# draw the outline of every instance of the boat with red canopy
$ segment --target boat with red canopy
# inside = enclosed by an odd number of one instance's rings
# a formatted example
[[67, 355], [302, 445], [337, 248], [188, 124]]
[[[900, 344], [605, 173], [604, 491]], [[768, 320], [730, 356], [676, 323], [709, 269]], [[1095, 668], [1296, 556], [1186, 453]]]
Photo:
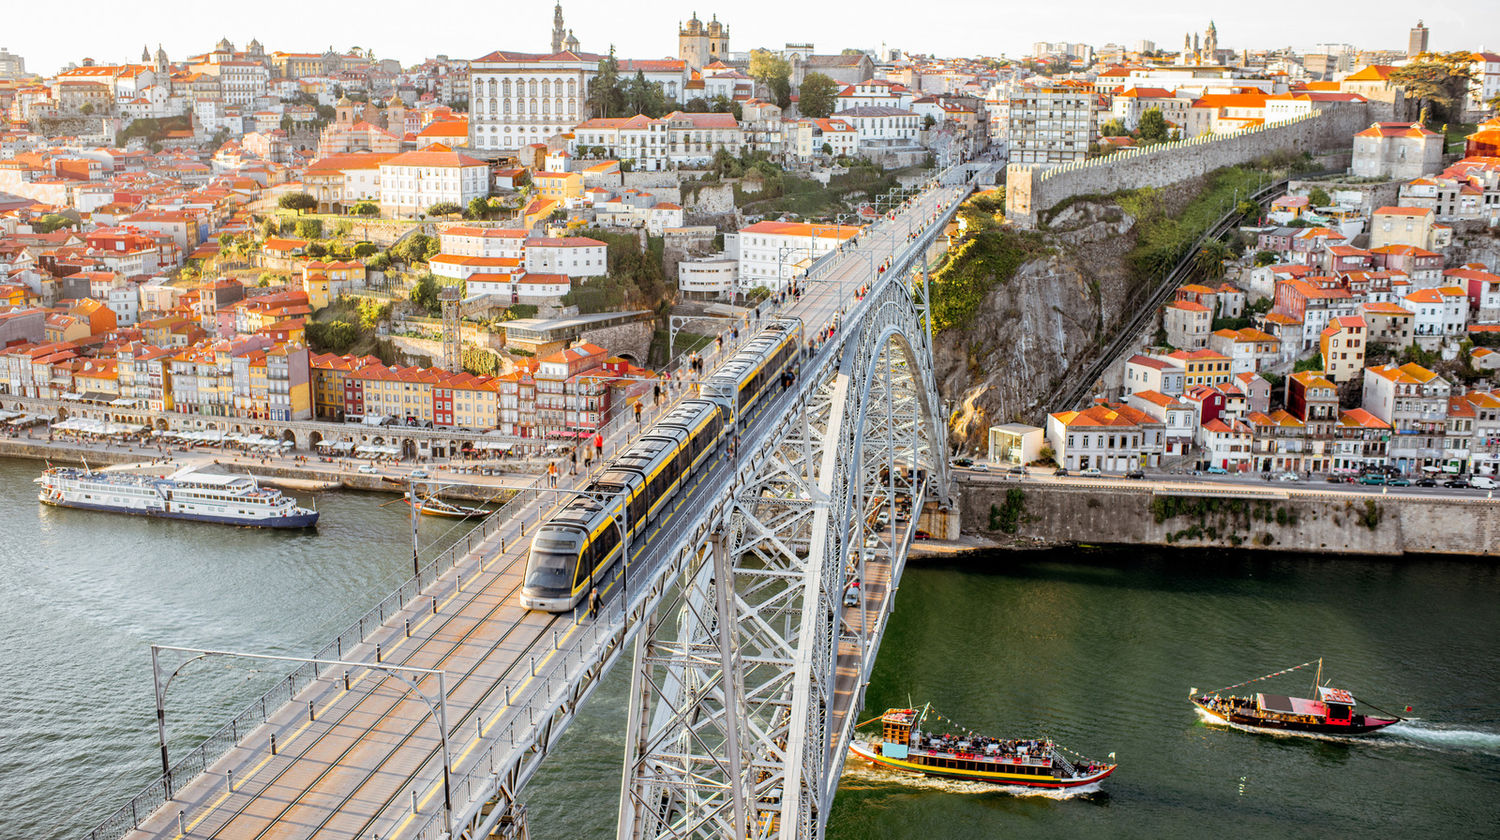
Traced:
[[[1289, 732], [1328, 735], [1362, 735], [1371, 733], [1398, 722], [1400, 717], [1383, 717], [1354, 713], [1356, 698], [1347, 690], [1324, 685], [1321, 680], [1322, 660], [1319, 659], [1232, 686], [1201, 693], [1195, 688], [1190, 691], [1190, 700], [1206, 722], [1224, 724], [1253, 731]], [[1243, 696], [1223, 693], [1233, 689], [1313, 665], [1319, 666], [1314, 685], [1315, 699], [1260, 692]]]

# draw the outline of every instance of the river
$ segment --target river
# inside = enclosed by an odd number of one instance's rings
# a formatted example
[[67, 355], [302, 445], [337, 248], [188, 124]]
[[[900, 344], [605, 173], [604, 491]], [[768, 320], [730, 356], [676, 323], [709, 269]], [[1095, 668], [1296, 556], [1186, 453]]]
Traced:
[[[869, 691], [867, 718], [890, 706], [927, 702], [963, 726], [1009, 738], [1046, 733], [1073, 750], [1101, 759], [1113, 751], [1122, 767], [1094, 797], [1019, 796], [982, 787], [899, 777], [851, 765], [843, 778], [827, 830], [830, 840], [988, 838], [1028, 834], [1081, 837], [1488, 837], [1500, 819], [1500, 671], [1494, 649], [1500, 634], [1500, 571], [1488, 561], [1327, 559], [1314, 556], [1112, 549], [991, 554], [952, 564], [915, 563], [908, 569]], [[0, 836], [70, 839], [155, 776], [157, 762], [148, 650], [151, 642], [296, 653], [313, 650], [397, 583], [410, 566], [406, 517], [377, 496], [336, 492], [316, 496], [323, 518], [316, 534], [282, 534], [42, 508], [33, 497], [34, 462], [0, 461], [0, 520], [9, 524], [0, 551], [0, 685]], [[1370, 702], [1420, 718], [1377, 738], [1354, 742], [1256, 736], [1198, 724], [1185, 701], [1189, 687], [1215, 688], [1324, 656], [1326, 677]], [[622, 666], [608, 677], [526, 793], [535, 840], [612, 836], [618, 796], [628, 675]], [[280, 668], [223, 661], [192, 666], [168, 697], [174, 748], [182, 749], [252, 697]], [[1311, 687], [1310, 671], [1261, 684], [1293, 693]], [[440, 545], [452, 522], [423, 521], [422, 540]]]

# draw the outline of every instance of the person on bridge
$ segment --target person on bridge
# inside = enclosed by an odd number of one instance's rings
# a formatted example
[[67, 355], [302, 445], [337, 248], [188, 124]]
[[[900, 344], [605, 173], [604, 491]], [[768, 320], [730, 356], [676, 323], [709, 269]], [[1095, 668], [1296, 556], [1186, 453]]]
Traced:
[[588, 614], [590, 619], [596, 618], [599, 613], [600, 600], [597, 586], [591, 587], [588, 599]]
[[557, 488], [557, 483], [558, 469], [555, 461], [549, 461], [547, 473], [549, 480], [549, 486], [553, 488]]
[[634, 413], [637, 424], [640, 425], [642, 420], [642, 405], [639, 401], [634, 404]]

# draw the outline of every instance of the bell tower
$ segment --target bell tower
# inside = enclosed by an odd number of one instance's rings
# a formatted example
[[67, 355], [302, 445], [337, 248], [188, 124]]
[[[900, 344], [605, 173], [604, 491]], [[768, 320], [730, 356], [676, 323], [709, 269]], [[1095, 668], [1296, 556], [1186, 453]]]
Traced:
[[567, 35], [567, 31], [564, 24], [563, 12], [561, 7], [561, 3], [557, 1], [554, 11], [554, 17], [552, 34], [551, 39], [551, 52], [556, 53], [561, 52], [564, 48]]

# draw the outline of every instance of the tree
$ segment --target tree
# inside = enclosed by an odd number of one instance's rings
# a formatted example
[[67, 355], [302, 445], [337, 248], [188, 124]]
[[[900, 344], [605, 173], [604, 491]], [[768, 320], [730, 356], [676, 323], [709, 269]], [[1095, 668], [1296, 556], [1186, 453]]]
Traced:
[[360, 201], [353, 206], [350, 211], [353, 215], [364, 216], [375, 216], [379, 215], [380, 210], [377, 204], [369, 201]]
[[350, 251], [350, 256], [355, 259], [364, 259], [373, 255], [378, 251], [377, 247], [374, 243], [367, 241], [362, 241], [355, 244]]
[[1406, 96], [1418, 99], [1433, 124], [1459, 122], [1472, 77], [1472, 52], [1462, 51], [1438, 54], [1424, 54], [1415, 60], [1390, 72], [1390, 82], [1403, 88]]
[[1309, 192], [1307, 197], [1310, 205], [1315, 208], [1331, 205], [1332, 201], [1328, 193], [1320, 187], [1313, 187]]
[[311, 240], [321, 238], [323, 233], [323, 229], [322, 222], [317, 219], [302, 219], [297, 222], [296, 229], [296, 234], [298, 238]]
[[669, 111], [668, 101], [661, 83], [647, 81], [642, 70], [638, 70], [636, 75], [622, 86], [622, 98], [624, 99], [627, 113], [645, 115], [654, 119], [662, 116]]
[[1100, 130], [1101, 135], [1106, 137], [1117, 136], [1124, 136], [1129, 133], [1119, 118], [1112, 118], [1101, 125]]
[[612, 44], [608, 55], [599, 61], [596, 75], [589, 87], [587, 102], [593, 115], [597, 117], [610, 118], [621, 116], [624, 109], [624, 102], [619, 80], [619, 63]]
[[447, 216], [461, 213], [463, 208], [455, 202], [448, 201], [436, 202], [428, 208], [428, 215], [432, 217]]
[[1149, 143], [1162, 142], [1168, 139], [1168, 129], [1163, 114], [1159, 108], [1153, 107], [1142, 113], [1139, 123], [1138, 132], [1141, 140]]
[[772, 96], [780, 107], [785, 108], [790, 102], [790, 87], [791, 65], [787, 59], [769, 50], [757, 49], [752, 52], [749, 67], [749, 75], [769, 88]]
[[1272, 265], [1276, 263], [1278, 259], [1277, 253], [1269, 250], [1258, 251], [1254, 256], [1253, 261], [1254, 266], [1261, 267]]
[[833, 149], [830, 143], [825, 142], [822, 146], [821, 150], [823, 155], [831, 156], [833, 153]]
[[411, 291], [410, 296], [411, 301], [432, 315], [438, 315], [441, 311], [441, 305], [438, 295], [438, 285], [434, 277], [429, 273], [422, 276]]
[[477, 196], [470, 199], [467, 209], [466, 214], [469, 218], [478, 220], [484, 218], [488, 215], [490, 208], [489, 202], [483, 197]]
[[923, 120], [923, 130], [929, 130], [936, 125], [936, 118], [931, 114], [925, 114]]
[[686, 102], [683, 106], [683, 110], [688, 113], [708, 113], [712, 111], [712, 107], [708, 100], [701, 97], [693, 97]]
[[296, 192], [281, 196], [278, 200], [278, 206], [283, 209], [296, 211], [299, 215], [303, 212], [315, 209], [317, 205], [316, 198], [305, 192]]
[[1195, 256], [1195, 267], [1200, 272], [1203, 279], [1211, 281], [1220, 279], [1224, 276], [1225, 270], [1224, 261], [1231, 257], [1230, 247], [1223, 241], [1215, 239], [1210, 239], [1204, 243]]
[[827, 118], [833, 111], [836, 104], [838, 88], [837, 83], [825, 74], [814, 72], [807, 74], [803, 80], [799, 93], [798, 110], [804, 116], [814, 118]]
[[733, 115], [737, 121], [743, 119], [742, 107], [739, 103], [722, 94], [715, 97], [711, 105], [712, 111], [716, 113], [728, 113]]
[[90, 103], [85, 103], [80, 107], [80, 112], [85, 115], [91, 115], [94, 111], [94, 106]]

